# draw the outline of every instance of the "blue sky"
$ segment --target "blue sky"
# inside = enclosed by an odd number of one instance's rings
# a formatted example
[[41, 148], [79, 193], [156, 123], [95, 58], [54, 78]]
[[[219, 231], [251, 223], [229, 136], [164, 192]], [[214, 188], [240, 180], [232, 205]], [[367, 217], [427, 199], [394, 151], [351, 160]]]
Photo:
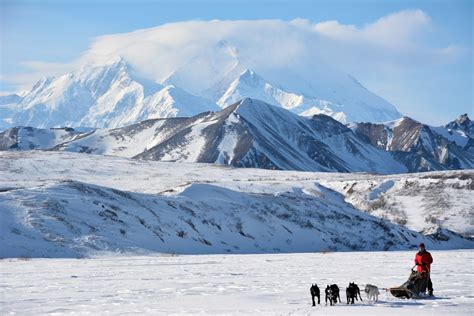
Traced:
[[353, 25], [359, 29], [385, 16], [404, 10], [421, 10], [429, 19], [427, 26], [417, 38], [423, 47], [431, 49], [448, 49], [456, 52], [435, 63], [414, 63], [387, 72], [386, 67], [370, 67], [365, 70], [350, 66], [348, 70], [367, 87], [392, 103], [403, 113], [432, 124], [441, 124], [465, 112], [473, 116], [474, 111], [473, 72], [473, 1], [450, 0], [412, 1], [328, 1], [143, 1], [123, 1], [88, 0], [80, 1], [44, 1], [0, 0], [1, 72], [0, 91], [12, 91], [32, 80], [32, 66], [37, 62], [66, 63], [78, 58], [89, 46], [94, 37], [106, 34], [118, 33], [157, 26], [164, 23], [195, 19], [207, 20], [214, 19], [273, 19], [292, 20], [296, 18], [303, 18], [315, 23], [334, 20], [343, 25]]

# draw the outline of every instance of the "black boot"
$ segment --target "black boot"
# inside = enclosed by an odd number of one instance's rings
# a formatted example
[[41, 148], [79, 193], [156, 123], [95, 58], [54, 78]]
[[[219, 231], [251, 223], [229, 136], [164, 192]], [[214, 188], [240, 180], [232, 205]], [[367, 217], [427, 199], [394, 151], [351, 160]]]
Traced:
[[429, 273], [428, 276], [428, 285], [427, 283], [428, 290], [428, 294], [429, 296], [433, 296], [433, 286]]

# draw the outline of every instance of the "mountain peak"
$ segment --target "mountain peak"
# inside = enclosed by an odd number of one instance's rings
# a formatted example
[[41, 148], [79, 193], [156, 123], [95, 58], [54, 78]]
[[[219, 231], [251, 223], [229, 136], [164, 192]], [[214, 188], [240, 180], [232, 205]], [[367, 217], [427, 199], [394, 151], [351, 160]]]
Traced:
[[116, 73], [127, 73], [131, 70], [128, 64], [123, 58], [119, 56], [115, 56], [109, 60], [104, 63], [96, 64], [98, 63], [90, 64], [85, 64], [79, 69], [73, 72], [73, 74], [89, 76], [95, 73], [106, 72], [110, 71]]
[[[394, 128], [406, 126], [416, 126], [421, 125], [423, 124], [413, 118], [406, 116], [404, 116], [400, 118], [399, 119], [382, 123], [381, 124], [385, 125], [390, 128]], [[368, 122], [366, 123], [371, 123], [369, 122]]]
[[121, 56], [117, 55], [109, 59], [104, 62], [98, 63], [89, 64], [85, 64], [82, 68], [97, 67], [102, 68], [121, 67], [125, 67], [125, 69], [128, 65], [126, 61], [125, 61]]
[[[118, 127], [138, 122], [145, 119], [194, 115], [205, 110], [218, 110], [217, 106], [209, 100], [192, 95], [177, 87], [169, 85], [165, 87], [153, 81], [136, 75], [134, 71], [123, 58], [117, 56], [104, 63], [87, 64], [67, 74], [54, 78], [45, 78], [39, 81], [29, 93], [16, 104], [9, 105], [8, 111], [4, 110], [0, 114], [7, 118], [0, 121], [0, 127], [5, 126], [26, 125], [35, 127], [82, 126], [105, 128]], [[14, 111], [9, 109], [15, 107]]]
[[466, 125], [470, 124], [471, 120], [469, 118], [467, 113], [466, 113], [462, 115], [455, 121], [457, 122], [461, 125]]
[[242, 99], [238, 102], [240, 106], [241, 105], [245, 105], [250, 106], [255, 103], [263, 103], [264, 105], [264, 102], [260, 100], [254, 98], [248, 97], [246, 97]]
[[467, 113], [464, 114], [459, 116], [456, 120], [449, 123], [445, 126], [446, 129], [451, 130], [461, 130], [465, 132], [472, 137], [471, 135], [474, 134], [474, 124], [469, 118]]
[[252, 87], [259, 87], [263, 85], [265, 85], [265, 83], [264, 79], [251, 69], [245, 69], [247, 70], [243, 71], [235, 81], [235, 82], [240, 84], [244, 83], [249, 86]]
[[251, 113], [255, 114], [259, 112], [259, 115], [265, 115], [275, 111], [283, 111], [288, 112], [284, 114], [292, 116], [296, 115], [281, 108], [270, 104], [258, 99], [247, 97], [239, 101], [237, 106], [235, 112], [239, 114], [249, 115]]
[[256, 73], [252, 70], [247, 68], [247, 69], [244, 70], [240, 75], [240, 77], [251, 76], [252, 76]]

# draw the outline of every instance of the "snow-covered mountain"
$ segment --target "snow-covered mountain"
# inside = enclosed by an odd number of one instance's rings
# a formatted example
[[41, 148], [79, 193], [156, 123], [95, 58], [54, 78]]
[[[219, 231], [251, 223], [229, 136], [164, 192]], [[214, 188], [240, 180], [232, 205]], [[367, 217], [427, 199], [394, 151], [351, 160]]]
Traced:
[[449, 131], [454, 132], [460, 133], [458, 134], [464, 134], [461, 136], [466, 136], [472, 138], [474, 137], [474, 122], [472, 122], [469, 118], [467, 114], [463, 114], [458, 118], [454, 121], [453, 121], [449, 123], [444, 127]]
[[[122, 58], [116, 58], [104, 65], [87, 65], [76, 71], [56, 78], [42, 78], [24, 98], [14, 95], [8, 96], [9, 103], [0, 106], [4, 117], [0, 127], [23, 125], [43, 128], [48, 127], [88, 127], [109, 128], [120, 127], [147, 119], [193, 115], [205, 111], [215, 111], [219, 107], [224, 108], [243, 98], [252, 98], [259, 99], [271, 104], [280, 106], [293, 112], [305, 116], [324, 114], [332, 117], [344, 123], [351, 121], [367, 121], [382, 122], [401, 116], [392, 105], [361, 87], [375, 106], [369, 108], [366, 101], [350, 106], [344, 106], [341, 100], [348, 100], [349, 95], [341, 99], [327, 98], [333, 101], [320, 98], [315, 94], [308, 95], [284, 90], [267, 81], [253, 71], [246, 69], [230, 82], [226, 89], [221, 91], [214, 86], [202, 92], [207, 98], [191, 94], [175, 84], [174, 77], [168, 78], [163, 85], [144, 79], [138, 79], [130, 74], [129, 67]], [[356, 81], [347, 75], [347, 82], [340, 85], [348, 89]], [[354, 92], [353, 97], [361, 97], [360, 93]], [[225, 78], [224, 82], [231, 79]]]
[[[268, 36], [282, 32], [293, 34], [309, 32], [296, 24], [279, 21], [199, 21], [191, 29], [189, 23], [174, 23], [150, 29], [98, 38], [87, 52], [73, 64], [76, 70], [53, 78], [44, 78], [38, 81], [28, 93], [21, 97], [14, 95], [0, 99], [0, 129], [17, 126], [48, 127], [79, 127], [112, 128], [121, 127], [147, 119], [192, 115], [230, 105], [243, 98], [257, 98], [274, 105], [278, 105], [302, 115], [325, 114], [331, 116], [344, 123], [365, 121], [380, 122], [397, 119], [401, 116], [393, 105], [366, 89], [353, 77], [317, 58], [317, 50], [295, 49], [311, 43], [296, 37], [295, 43], [286, 43], [285, 50], [273, 51], [271, 56], [263, 56], [261, 51], [266, 51], [280, 39], [241, 37], [253, 28], [264, 29]], [[193, 36], [188, 37], [171, 36], [177, 32], [190, 32]]]
[[[121, 128], [84, 133], [79, 136], [51, 147], [44, 147], [22, 144], [10, 146], [21, 148], [29, 147], [120, 156], [139, 159], [163, 161], [216, 163], [238, 167], [251, 167], [271, 169], [319, 171], [394, 173], [405, 172], [406, 168], [395, 160], [390, 155], [358, 137], [347, 127], [328, 116], [318, 115], [309, 118], [297, 115], [279, 107], [257, 100], [247, 98], [236, 103], [219, 112], [206, 112], [193, 117], [149, 120]], [[0, 138], [6, 138], [3, 143], [10, 142], [15, 131], [7, 130]]]
[[455, 120], [441, 127], [434, 127], [434, 132], [435, 131], [451, 141], [454, 142], [465, 150], [470, 152], [474, 155], [474, 123], [469, 118], [467, 114], [464, 114]]
[[[349, 125], [357, 135], [370, 141], [373, 145], [385, 150], [391, 152], [396, 159], [406, 165], [409, 171], [423, 171], [473, 168], [474, 164], [474, 154], [472, 147], [473, 140], [470, 132], [472, 129], [471, 123], [467, 115], [463, 115], [461, 118], [448, 124], [444, 127], [433, 127], [426, 125], [407, 117], [384, 124], [364, 123], [355, 123]], [[456, 123], [459, 121], [466, 123], [465, 125], [460, 125]]]
[[[227, 89], [216, 103], [222, 107], [235, 103], [241, 99], [248, 97], [258, 99], [266, 102], [270, 104], [279, 105], [284, 108], [298, 114], [305, 116], [310, 116], [318, 114], [324, 114], [330, 116], [343, 123], [350, 121], [358, 121], [370, 118], [370, 121], [376, 122], [389, 120], [394, 117], [399, 117], [400, 115], [395, 108], [382, 99], [373, 102], [378, 104], [378, 107], [372, 109], [357, 105], [349, 107], [345, 107], [339, 102], [332, 98], [328, 98], [334, 101], [329, 101], [316, 96], [316, 94], [307, 95], [286, 91], [273, 85], [251, 70], [247, 69], [238, 76], [235, 80], [231, 82]], [[344, 85], [349, 88], [355, 80], [348, 75], [347, 81]], [[376, 100], [376, 96], [369, 95]]]
[[403, 166], [395, 162], [389, 155], [361, 141], [344, 125], [327, 116], [316, 116], [312, 118], [305, 118], [258, 100], [246, 98], [217, 113], [204, 116], [191, 127], [186, 127], [160, 143], [140, 154], [135, 158], [153, 160], [219, 163], [239, 167], [256, 167], [270, 169], [349, 172], [354, 171], [367, 171], [380, 173], [401, 172], [405, 170]]
[[28, 126], [45, 128], [50, 127], [111, 127], [122, 126], [146, 119], [163, 117], [186, 116], [194, 115], [200, 112], [202, 108], [213, 110], [219, 109], [213, 102], [191, 95], [179, 88], [169, 85], [165, 86], [133, 76], [130, 68], [122, 58], [114, 58], [108, 63], [101, 65], [86, 65], [71, 73], [55, 78], [43, 78], [24, 97], [16, 99], [16, 103], [10, 103], [2, 107], [4, 116], [3, 125], [18, 126]]
[[[474, 242], [442, 227], [423, 234], [361, 211], [344, 201], [345, 196], [320, 185], [321, 182], [335, 182], [358, 178], [368, 180], [367, 175], [315, 173], [226, 168], [221, 166], [201, 164], [181, 164], [134, 160], [114, 157], [61, 152], [20, 151], [0, 153], [0, 212], [2, 216], [0, 235], [0, 257], [78, 257], [104, 251], [141, 253], [146, 252], [189, 253], [246, 253], [297, 252], [343, 250], [387, 250], [415, 248], [421, 240], [432, 249], [473, 248]], [[438, 183], [456, 183], [456, 177], [437, 177]], [[467, 190], [459, 190], [459, 197], [469, 198]], [[412, 190], [412, 199], [417, 200], [417, 190]], [[459, 198], [452, 201], [462, 208]], [[444, 217], [441, 209], [435, 216]], [[424, 175], [412, 175], [417, 179]]]
[[386, 124], [356, 123], [346, 126], [326, 115], [315, 115], [311, 117], [299, 116], [282, 108], [255, 99], [244, 99], [218, 112], [205, 112], [195, 116], [164, 119], [153, 119], [115, 129], [102, 129], [80, 132], [66, 128], [67, 136], [60, 130], [45, 130], [19, 127], [0, 132], [0, 150], [47, 149], [89, 153], [159, 161], [214, 163], [242, 167], [290, 170], [353, 172], [394, 173], [439, 170], [468, 169], [474, 167], [474, 155], [469, 150], [469, 141], [464, 141], [465, 149], [438, 133], [440, 129], [447, 131], [444, 127], [433, 128], [406, 117]]

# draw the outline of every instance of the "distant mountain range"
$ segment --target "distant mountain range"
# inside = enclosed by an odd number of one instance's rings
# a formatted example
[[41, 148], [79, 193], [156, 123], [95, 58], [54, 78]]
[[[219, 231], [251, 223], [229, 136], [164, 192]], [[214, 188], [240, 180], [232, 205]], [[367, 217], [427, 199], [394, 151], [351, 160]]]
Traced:
[[442, 127], [430, 127], [406, 117], [385, 124], [365, 123], [354, 123], [347, 126], [326, 115], [300, 116], [279, 107], [258, 100], [246, 98], [218, 112], [206, 112], [190, 117], [147, 120], [121, 128], [78, 131], [70, 128], [62, 129], [39, 129], [31, 127], [15, 127], [0, 133], [0, 150], [16, 150], [45, 149], [119, 156], [145, 160], [214, 163], [239, 167], [250, 167], [270, 169], [335, 172], [367, 172], [384, 174], [423, 171], [474, 168], [474, 154], [472, 150], [472, 123], [466, 115]]
[[[259, 99], [271, 104], [279, 106], [301, 115], [327, 114], [344, 123], [357, 121], [381, 122], [401, 118], [400, 114], [393, 105], [369, 91], [351, 76], [330, 69], [321, 74], [322, 78], [290, 76], [290, 71], [278, 70], [279, 76], [272, 76], [274, 81], [270, 81], [238, 61], [231, 70], [224, 69], [215, 71], [212, 75], [221, 79], [197, 91], [189, 82], [184, 69], [173, 71], [171, 75], [159, 81], [145, 79], [121, 57], [115, 57], [105, 62], [86, 63], [76, 70], [57, 77], [43, 78], [36, 83], [31, 90], [21, 96], [15, 95], [0, 96], [0, 130], [17, 126], [29, 126], [39, 128], [64, 127], [113, 128], [121, 127], [149, 119], [190, 116], [207, 111], [216, 111], [247, 97]], [[203, 78], [212, 74], [202, 74]]]

